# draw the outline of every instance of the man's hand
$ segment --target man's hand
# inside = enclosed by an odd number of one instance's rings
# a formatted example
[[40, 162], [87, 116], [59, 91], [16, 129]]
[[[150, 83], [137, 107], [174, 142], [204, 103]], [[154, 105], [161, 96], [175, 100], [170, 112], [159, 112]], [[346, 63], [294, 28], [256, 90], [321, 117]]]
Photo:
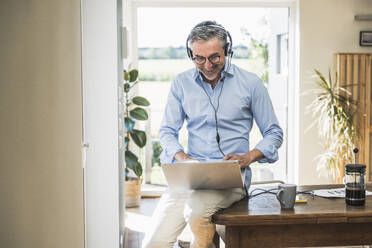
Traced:
[[261, 151], [257, 150], [258, 149], [254, 149], [242, 155], [234, 154], [229, 154], [224, 157], [223, 160], [237, 160], [241, 168], [245, 168], [249, 166], [250, 164], [263, 158], [264, 156]]
[[194, 159], [190, 158], [187, 154], [181, 151], [175, 154], [174, 159], [177, 162], [199, 162], [199, 160]]

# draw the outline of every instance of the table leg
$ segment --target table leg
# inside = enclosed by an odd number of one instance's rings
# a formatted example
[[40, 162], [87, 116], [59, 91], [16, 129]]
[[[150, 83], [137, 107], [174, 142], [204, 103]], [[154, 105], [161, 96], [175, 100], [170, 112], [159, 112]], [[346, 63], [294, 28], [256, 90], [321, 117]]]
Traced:
[[239, 244], [239, 240], [240, 230], [238, 227], [230, 226], [226, 226], [226, 234], [225, 238], [226, 240], [225, 244], [226, 248], [240, 248]]
[[213, 238], [213, 242], [216, 248], [219, 248], [220, 246], [220, 238], [217, 232], [216, 231]]

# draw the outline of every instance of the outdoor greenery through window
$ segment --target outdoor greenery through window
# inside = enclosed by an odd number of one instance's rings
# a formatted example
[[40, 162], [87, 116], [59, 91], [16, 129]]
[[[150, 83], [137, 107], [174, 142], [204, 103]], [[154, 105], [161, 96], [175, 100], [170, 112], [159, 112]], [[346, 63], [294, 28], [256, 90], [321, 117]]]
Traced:
[[[161, 147], [159, 143], [159, 129], [171, 82], [177, 74], [194, 67], [193, 63], [187, 56], [185, 42], [190, 30], [198, 23], [205, 20], [214, 20], [224, 26], [232, 36], [234, 53], [232, 63], [258, 75], [262, 80], [266, 87], [271, 87], [269, 62], [270, 40], [274, 42], [276, 38], [271, 24], [279, 20], [287, 25], [288, 10], [284, 8], [275, 10], [263, 8], [154, 8], [144, 7], [138, 9], [138, 34], [139, 84], [139, 93], [151, 102], [151, 110], [150, 119], [153, 154], [152, 163], [151, 183], [164, 184], [165, 182], [160, 169], [160, 159]], [[261, 134], [255, 125], [250, 135], [251, 149], [261, 138]], [[184, 125], [180, 134], [180, 142], [187, 150], [187, 132]]]

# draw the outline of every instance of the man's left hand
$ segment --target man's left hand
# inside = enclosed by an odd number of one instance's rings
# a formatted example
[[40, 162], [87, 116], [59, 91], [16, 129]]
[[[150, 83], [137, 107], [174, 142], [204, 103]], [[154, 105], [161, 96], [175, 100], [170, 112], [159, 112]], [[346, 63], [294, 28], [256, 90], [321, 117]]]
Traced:
[[250, 164], [263, 158], [264, 156], [261, 151], [257, 150], [258, 149], [254, 149], [242, 155], [236, 154], [229, 154], [224, 157], [223, 160], [237, 160], [241, 168], [245, 168], [249, 166]]

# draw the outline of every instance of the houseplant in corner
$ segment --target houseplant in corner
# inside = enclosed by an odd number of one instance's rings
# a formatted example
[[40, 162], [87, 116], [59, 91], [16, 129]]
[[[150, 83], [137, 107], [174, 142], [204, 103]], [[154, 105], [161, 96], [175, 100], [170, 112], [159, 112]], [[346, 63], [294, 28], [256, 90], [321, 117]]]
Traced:
[[325, 170], [327, 174], [331, 176], [335, 182], [342, 183], [341, 177], [344, 165], [348, 163], [352, 163], [354, 158], [354, 153], [353, 153], [358, 135], [358, 131], [357, 124], [353, 120], [357, 110], [355, 102], [350, 97], [350, 93], [344, 88], [337, 86], [337, 83], [333, 83], [330, 70], [328, 80], [317, 70], [315, 70], [316, 82], [319, 88], [310, 91], [317, 96], [308, 107], [311, 111], [315, 119], [313, 125], [317, 124], [319, 135], [323, 142], [324, 146], [324, 152], [317, 156], [317, 168], [319, 172]]
[[144, 121], [148, 119], [148, 114], [145, 108], [142, 108], [150, 105], [149, 101], [145, 97], [137, 96], [133, 93], [133, 88], [138, 82], [138, 70], [134, 69], [129, 71], [124, 71], [124, 83], [125, 105], [124, 121], [125, 129], [124, 141], [125, 153], [125, 160], [126, 164], [125, 175], [126, 182], [125, 185], [126, 207], [134, 207], [139, 205], [142, 179], [142, 166], [136, 153], [139, 149], [143, 148], [146, 144], [147, 139], [144, 131], [135, 128], [136, 121]]

